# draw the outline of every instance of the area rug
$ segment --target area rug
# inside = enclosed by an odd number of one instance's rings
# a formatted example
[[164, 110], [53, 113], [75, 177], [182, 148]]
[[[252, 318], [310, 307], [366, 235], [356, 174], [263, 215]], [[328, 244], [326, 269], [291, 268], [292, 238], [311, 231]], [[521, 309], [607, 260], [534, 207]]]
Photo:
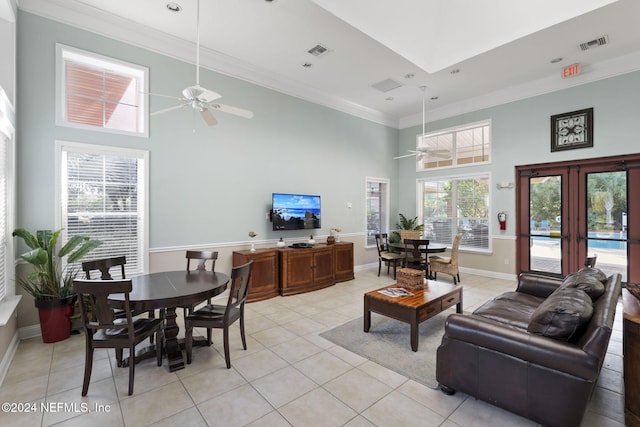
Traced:
[[342, 347], [411, 379], [432, 388], [437, 388], [437, 382], [435, 378], [436, 362], [436, 351], [442, 339], [445, 321], [452, 312], [444, 312], [427, 320], [419, 325], [419, 344], [417, 353], [411, 350], [410, 339], [410, 325], [396, 320], [372, 313], [371, 325], [369, 333], [363, 332], [363, 318], [361, 317], [324, 332], [319, 335]]

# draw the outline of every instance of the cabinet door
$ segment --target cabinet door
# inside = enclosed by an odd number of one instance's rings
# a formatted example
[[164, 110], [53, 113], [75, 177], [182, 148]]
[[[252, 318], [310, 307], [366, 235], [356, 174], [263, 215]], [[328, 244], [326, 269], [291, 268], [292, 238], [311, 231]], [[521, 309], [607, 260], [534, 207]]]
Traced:
[[336, 243], [335, 248], [335, 281], [345, 281], [354, 279], [353, 245], [353, 243], [348, 243]]
[[314, 255], [313, 266], [314, 282], [316, 285], [334, 283], [334, 252], [332, 248], [316, 251]]
[[313, 251], [300, 250], [298, 251], [293, 251], [283, 254], [284, 261], [283, 264], [283, 278], [282, 282], [283, 291], [292, 289], [293, 288], [310, 286], [314, 282], [313, 269], [312, 267], [314, 262], [313, 257]]
[[247, 302], [258, 301], [273, 297], [278, 295], [279, 287], [278, 262], [278, 252], [275, 250], [266, 251], [260, 250], [256, 252], [244, 251], [233, 252], [233, 266], [235, 267], [246, 263], [253, 259], [252, 271], [249, 286], [249, 290]]

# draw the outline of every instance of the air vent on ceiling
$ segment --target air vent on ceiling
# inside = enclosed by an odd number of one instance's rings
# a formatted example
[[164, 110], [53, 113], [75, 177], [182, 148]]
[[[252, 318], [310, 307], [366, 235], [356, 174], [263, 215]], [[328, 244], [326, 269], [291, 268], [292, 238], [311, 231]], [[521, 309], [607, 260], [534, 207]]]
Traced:
[[396, 81], [390, 78], [384, 80], [377, 83], [370, 85], [374, 88], [382, 92], [388, 92], [399, 87], [403, 86], [403, 84]]
[[583, 52], [584, 51], [605, 45], [609, 43], [609, 40], [608, 35], [604, 35], [600, 37], [580, 44], [580, 48]]
[[318, 44], [307, 51], [314, 56], [318, 57], [330, 52], [330, 49], [320, 44]]

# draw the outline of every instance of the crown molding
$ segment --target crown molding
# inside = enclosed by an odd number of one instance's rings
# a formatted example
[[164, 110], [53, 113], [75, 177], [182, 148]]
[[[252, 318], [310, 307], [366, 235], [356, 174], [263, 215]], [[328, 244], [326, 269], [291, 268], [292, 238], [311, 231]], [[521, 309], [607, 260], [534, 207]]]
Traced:
[[[20, 0], [19, 10], [40, 16], [167, 56], [195, 65], [196, 50], [195, 43], [185, 40], [113, 15], [78, 2], [70, 2], [63, 0]], [[377, 123], [394, 128], [398, 128], [398, 118], [329, 94], [319, 89], [313, 88], [284, 76], [276, 74], [217, 51], [201, 46], [200, 64], [203, 68], [327, 107]]]
[[[437, 109], [427, 110], [426, 115], [426, 122], [431, 122], [475, 111], [554, 92], [633, 72], [640, 70], [640, 51], [591, 65], [586, 64], [582, 65], [583, 73], [573, 78], [561, 79], [560, 74], [514, 86], [506, 88], [459, 102], [450, 104]], [[422, 124], [422, 113], [404, 117], [399, 120], [399, 129], [404, 129]]]

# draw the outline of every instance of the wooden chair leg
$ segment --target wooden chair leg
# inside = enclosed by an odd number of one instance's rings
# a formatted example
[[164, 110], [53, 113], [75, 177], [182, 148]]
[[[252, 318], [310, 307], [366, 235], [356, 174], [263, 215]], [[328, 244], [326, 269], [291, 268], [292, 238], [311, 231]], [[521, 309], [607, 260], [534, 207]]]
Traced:
[[88, 391], [92, 369], [93, 355], [93, 348], [88, 345], [86, 350], [85, 361], [85, 365], [84, 378], [83, 383], [82, 396], [86, 396]]
[[382, 262], [380, 258], [379, 260], [379, 264], [378, 273], [378, 277], [380, 276], [381, 268], [381, 266]]
[[161, 366], [162, 364], [162, 356], [164, 344], [164, 339], [162, 331], [162, 329], [159, 329], [156, 333], [156, 348], [157, 366]]
[[129, 350], [129, 378], [128, 395], [132, 395], [133, 393], [134, 386], [135, 366], [135, 346], [131, 346]]
[[244, 309], [242, 309], [240, 316], [239, 323], [240, 321], [240, 330], [243, 347], [244, 350], [248, 349], [247, 348], [245, 333], [244, 322]]
[[122, 367], [123, 365], [123, 349], [119, 348], [120, 349], [115, 349], [116, 359], [117, 365], [118, 367]]
[[209, 328], [207, 330], [207, 345], [210, 346], [212, 345], [212, 330], [213, 329]]
[[228, 325], [223, 328], [223, 338], [224, 348], [225, 358], [227, 369], [231, 368], [230, 358], [229, 343], [229, 329]]

